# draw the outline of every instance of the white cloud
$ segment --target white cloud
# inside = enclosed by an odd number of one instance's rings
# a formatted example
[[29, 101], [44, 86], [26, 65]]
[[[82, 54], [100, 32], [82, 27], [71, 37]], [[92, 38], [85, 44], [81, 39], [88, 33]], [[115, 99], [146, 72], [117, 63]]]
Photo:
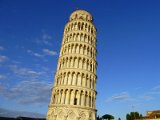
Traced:
[[144, 101], [144, 100], [148, 101], [156, 99], [160, 94], [160, 85], [158, 85], [154, 87], [140, 96], [139, 98]]
[[120, 101], [126, 101], [133, 100], [129, 95], [127, 92], [121, 92], [123, 93], [116, 94], [112, 96], [107, 99], [107, 102]]
[[34, 56], [38, 57], [42, 57], [44, 56], [38, 53], [33, 53]]
[[45, 74], [45, 72], [36, 71], [31, 69], [31, 68], [20, 67], [16, 65], [9, 65], [10, 70], [14, 72], [13, 73], [21, 77], [25, 77], [36, 78], [40, 77], [40, 76]]
[[29, 50], [28, 48], [27, 53], [32, 53], [32, 50]]
[[0, 94], [4, 92], [3, 91], [5, 90], [4, 84], [3, 86], [0, 82]]
[[160, 85], [158, 85], [154, 87], [146, 94], [153, 95], [160, 95]]
[[52, 37], [48, 34], [47, 33], [43, 33], [41, 37], [37, 39], [39, 40], [35, 41], [39, 44], [43, 44], [51, 46], [52, 45], [51, 42]]
[[31, 50], [27, 50], [27, 54], [28, 53], [36, 57], [43, 57], [45, 56], [39, 53], [36, 53]]
[[56, 53], [58, 52], [47, 49], [43, 49], [44, 54], [47, 55], [54, 56], [58, 54]]
[[44, 43], [44, 44], [48, 45], [52, 45], [51, 44], [49, 41], [53, 38], [51, 36], [45, 33], [42, 35], [42, 39]]
[[132, 98], [128, 92], [124, 92], [117, 94], [113, 95], [107, 99], [107, 102], [120, 101], [120, 102], [123, 101], [132, 101], [136, 102], [134, 101], [139, 102], [148, 101], [155, 100], [160, 94], [160, 85], [158, 85], [154, 87], [153, 88], [146, 92], [137, 94], [133, 97]]
[[10, 100], [13, 100], [20, 104], [36, 104], [49, 103], [51, 93], [52, 83], [49, 83], [41, 81], [35, 80], [24, 80], [26, 81], [22, 81], [14, 86], [9, 87], [1, 90], [3, 90], [3, 92], [0, 92], [0, 94], [1, 94], [6, 98]]
[[130, 101], [134, 102], [132, 101], [137, 102], [150, 101], [155, 99], [157, 97], [153, 96], [153, 91], [151, 95], [151, 92], [143, 93], [139, 95], [132, 97], [130, 96], [128, 92], [123, 92], [118, 94], [113, 95], [107, 99], [107, 102], [125, 102]]
[[43, 49], [42, 51], [43, 53], [42, 54], [34, 52], [31, 50], [27, 50], [27, 54], [28, 53], [37, 57], [43, 57], [47, 55], [50, 56], [54, 56], [58, 54], [56, 53], [58, 52], [47, 49]]
[[153, 88], [152, 89], [153, 91], [157, 91], [158, 90], [159, 92], [160, 88], [160, 85], [158, 85]]
[[0, 46], [0, 51], [3, 51], [4, 49], [4, 47]]
[[4, 62], [8, 60], [8, 57], [6, 56], [0, 55], [0, 62]]
[[154, 99], [154, 97], [147, 95], [145, 95], [141, 97], [143, 101], [144, 100], [149, 101]]
[[0, 75], [0, 80], [5, 80], [7, 77], [3, 75]]

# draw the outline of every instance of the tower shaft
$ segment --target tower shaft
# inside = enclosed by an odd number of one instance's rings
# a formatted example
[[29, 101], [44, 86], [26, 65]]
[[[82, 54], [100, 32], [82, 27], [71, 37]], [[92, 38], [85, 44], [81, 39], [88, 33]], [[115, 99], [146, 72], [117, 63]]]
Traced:
[[96, 58], [96, 29], [93, 23], [93, 19], [90, 13], [86, 11], [82, 10], [75, 10], [70, 16], [69, 22], [65, 26], [61, 49], [58, 62], [57, 69], [54, 80], [54, 85], [52, 90], [52, 94], [47, 115], [47, 120], [96, 120], [96, 108], [95, 104], [96, 98], [96, 77], [97, 79], [96, 72], [97, 65]]

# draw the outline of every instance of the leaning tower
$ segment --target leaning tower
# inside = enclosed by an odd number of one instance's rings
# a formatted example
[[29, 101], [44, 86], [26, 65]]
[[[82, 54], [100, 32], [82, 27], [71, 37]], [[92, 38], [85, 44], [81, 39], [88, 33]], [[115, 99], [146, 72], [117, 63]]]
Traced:
[[86, 11], [82, 10], [75, 10], [70, 16], [68, 23], [65, 25], [63, 37], [60, 53], [58, 62], [57, 69], [54, 80], [54, 86], [53, 86], [51, 99], [48, 110], [47, 116], [47, 120], [96, 120], [96, 93], [97, 95], [96, 88], [96, 77], [97, 79], [96, 72], [97, 65], [96, 58], [96, 29], [93, 23], [93, 19], [91, 14]]

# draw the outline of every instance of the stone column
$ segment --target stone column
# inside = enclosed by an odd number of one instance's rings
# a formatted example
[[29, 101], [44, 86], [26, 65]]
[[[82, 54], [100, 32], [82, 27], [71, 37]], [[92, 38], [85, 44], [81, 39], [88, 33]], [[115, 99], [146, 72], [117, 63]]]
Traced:
[[56, 94], [56, 104], [58, 104], [59, 94]]
[[72, 84], [75, 85], [76, 85], [77, 78], [75, 72], [72, 77]]
[[74, 105], [75, 92], [74, 89], [71, 93], [70, 100], [71, 103], [69, 104]]
[[66, 93], [65, 104], [68, 104], [69, 102], [69, 89]]
[[62, 96], [61, 90], [59, 93], [58, 104], [62, 103], [61, 102], [61, 94]]
[[64, 83], [64, 75], [62, 73], [61, 80], [60, 84], [63, 85]]
[[87, 94], [86, 99], [86, 106], [89, 107], [89, 96]]
[[85, 95], [86, 94], [82, 93], [81, 105], [84, 106], [85, 106], [84, 101], [85, 103]]
[[77, 74], [77, 85], [80, 86], [81, 84], [81, 78], [80, 74]]
[[61, 104], [65, 104], [64, 103], [65, 91], [63, 91], [62, 94], [61, 100]]
[[90, 71], [90, 60], [88, 66], [88, 71]]
[[67, 83], [67, 72], [64, 76], [64, 85], [68, 84]]
[[68, 101], [67, 105], [68, 104], [70, 104], [71, 100], [70, 96], [71, 98], [71, 94], [69, 90]]
[[92, 98], [93, 100], [92, 95], [91, 93], [91, 102], [90, 100], [91, 104], [90, 103], [91, 106], [89, 107], [93, 108], [93, 103]]
[[96, 81], [95, 79], [94, 85], [94, 89], [96, 89]]
[[95, 108], [95, 97], [93, 97], [93, 108]]
[[69, 58], [67, 61], [67, 69], [69, 66]]
[[88, 76], [88, 81], [87, 85], [89, 86], [86, 87], [90, 88], [90, 80]]
[[71, 85], [72, 77], [70, 76], [72, 76], [70, 72], [68, 79], [68, 85]]
[[93, 89], [93, 80], [91, 76], [90, 81], [90, 88]]
[[80, 93], [78, 90], [77, 97], [77, 105], [80, 105], [80, 98], [81, 100], [80, 96], [81, 98]]
[[86, 81], [84, 75], [82, 78], [82, 86], [85, 87], [86, 85]]

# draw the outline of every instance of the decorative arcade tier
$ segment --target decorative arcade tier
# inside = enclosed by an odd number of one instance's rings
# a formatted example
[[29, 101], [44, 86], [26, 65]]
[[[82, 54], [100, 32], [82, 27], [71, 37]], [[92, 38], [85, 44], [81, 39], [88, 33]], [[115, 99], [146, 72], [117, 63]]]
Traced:
[[97, 65], [96, 58], [96, 29], [94, 25], [93, 24], [93, 19], [91, 15], [91, 14], [86, 11], [82, 10], [75, 10], [70, 16], [69, 22], [66, 25], [64, 31], [63, 39], [61, 48], [57, 67], [57, 71], [55, 75], [54, 84], [54, 86], [52, 90], [52, 94], [47, 115], [47, 120], [96, 120], [96, 108], [95, 104], [96, 96], [96, 77], [97, 79], [96, 72]]

